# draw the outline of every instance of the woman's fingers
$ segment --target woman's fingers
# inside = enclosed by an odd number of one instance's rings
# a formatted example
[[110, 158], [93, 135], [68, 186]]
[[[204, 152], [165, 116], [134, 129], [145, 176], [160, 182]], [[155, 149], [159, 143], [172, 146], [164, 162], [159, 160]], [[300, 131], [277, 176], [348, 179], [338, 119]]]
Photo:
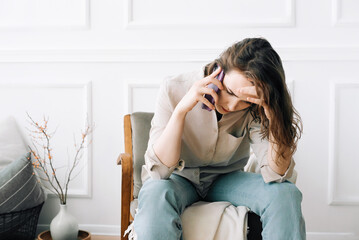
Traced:
[[270, 120], [271, 120], [270, 112], [267, 104], [266, 104], [264, 100], [256, 98], [248, 97], [247, 96], [247, 101], [258, 105], [262, 107], [263, 107], [263, 108], [265, 112], [266, 117]]
[[248, 87], [243, 87], [239, 89], [239, 93], [243, 95], [247, 95], [253, 97], [258, 97], [255, 86], [246, 86]]
[[249, 87], [244, 87], [240, 89], [241, 97], [245, 98], [246, 101], [256, 104], [264, 108], [264, 109], [266, 116], [269, 120], [271, 119], [269, 111], [268, 106], [264, 100], [259, 98], [255, 88], [255, 86], [247, 86]]
[[[208, 85], [212, 84], [211, 83], [215, 85], [218, 89], [223, 90], [223, 86], [221, 82], [221, 80], [220, 82], [217, 78], [209, 77], [204, 78], [207, 80], [204, 83], [204, 84], [208, 89]], [[209, 86], [210, 88], [212, 87], [210, 86]]]
[[211, 103], [207, 100], [209, 99], [207, 99], [203, 96], [201, 96], [200, 99], [200, 101], [206, 105], [211, 109], [214, 110], [215, 108], [215, 106]]
[[218, 68], [209, 75], [214, 78], [215, 77], [221, 72], [222, 69], [219, 65]]
[[269, 115], [268, 106], [263, 99], [254, 98], [250, 97], [249, 98], [248, 96], [246, 101], [256, 104], [264, 108], [265, 112], [266, 115], [268, 119], [270, 119]]
[[209, 75], [206, 79], [207, 79], [206, 84], [207, 86], [210, 83], [212, 83], [216, 85], [219, 89], [223, 90], [223, 86], [221, 82], [222, 81], [219, 81], [216, 77], [222, 70], [221, 66], [220, 68], [219, 66], [215, 71], [211, 72], [213, 73]]
[[207, 94], [208, 94], [212, 96], [214, 101], [214, 102], [218, 102], [219, 99], [217, 98], [219, 98], [217, 93], [211, 88], [204, 88], [203, 91], [204, 94], [202, 95]]
[[264, 101], [261, 99], [251, 97], [247, 97], [246, 100], [247, 101], [258, 105], [263, 106]]
[[238, 90], [239, 94], [238, 94], [240, 98], [246, 101], [260, 105], [263, 105], [263, 101], [261, 100], [257, 94], [255, 87], [256, 86], [246, 86], [248, 87], [243, 87]]
[[205, 94], [212, 96], [214, 102], [220, 101], [218, 95], [216, 91], [219, 89], [223, 89], [222, 83], [217, 79], [214, 77], [216, 76], [220, 73], [221, 69], [222, 68], [217, 68], [212, 74], [194, 83], [191, 88], [184, 97], [181, 101], [181, 103], [180, 107], [184, 109], [184, 111], [188, 112], [192, 110], [195, 105], [199, 101], [206, 105], [207, 106], [211, 109], [215, 109], [215, 107], [213, 103], [206, 98], [205, 99]]

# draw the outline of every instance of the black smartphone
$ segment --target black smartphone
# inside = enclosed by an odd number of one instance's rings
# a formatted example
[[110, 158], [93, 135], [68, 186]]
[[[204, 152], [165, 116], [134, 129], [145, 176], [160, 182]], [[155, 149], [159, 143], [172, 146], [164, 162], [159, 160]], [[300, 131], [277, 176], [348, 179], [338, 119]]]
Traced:
[[[223, 70], [215, 77], [222, 83], [225, 75]], [[214, 89], [217, 94], [219, 91], [219, 89], [215, 84], [211, 83], [206, 87]], [[215, 102], [212, 96], [206, 93], [204, 97], [207, 99], [214, 105]], [[209, 111], [212, 111], [212, 109], [208, 107], [208, 106], [203, 103], [202, 104], [202, 109], [205, 109]], [[218, 68], [218, 65], [215, 65], [213, 72]]]

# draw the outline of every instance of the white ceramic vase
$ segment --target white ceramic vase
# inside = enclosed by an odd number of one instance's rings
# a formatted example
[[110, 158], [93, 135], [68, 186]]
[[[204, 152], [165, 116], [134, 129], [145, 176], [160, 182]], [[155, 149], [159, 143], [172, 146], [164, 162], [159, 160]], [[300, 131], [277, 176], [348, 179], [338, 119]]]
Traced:
[[77, 240], [78, 232], [79, 231], [78, 224], [77, 220], [70, 214], [68, 213], [67, 209], [67, 205], [60, 204], [60, 210], [59, 212], [51, 222], [50, 227], [50, 232], [53, 240]]

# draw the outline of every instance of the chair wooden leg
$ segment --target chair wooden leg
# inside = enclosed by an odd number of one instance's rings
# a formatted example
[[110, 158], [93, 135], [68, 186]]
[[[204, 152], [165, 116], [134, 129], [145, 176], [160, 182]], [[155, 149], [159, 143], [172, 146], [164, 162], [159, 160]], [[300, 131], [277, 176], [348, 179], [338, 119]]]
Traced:
[[121, 204], [121, 239], [124, 240], [129, 238], [123, 236], [130, 223], [130, 205], [132, 198], [131, 199], [132, 171], [132, 158], [129, 153], [124, 153], [119, 156], [118, 160], [118, 164], [123, 166], [122, 167], [122, 182], [121, 197], [122, 195]]

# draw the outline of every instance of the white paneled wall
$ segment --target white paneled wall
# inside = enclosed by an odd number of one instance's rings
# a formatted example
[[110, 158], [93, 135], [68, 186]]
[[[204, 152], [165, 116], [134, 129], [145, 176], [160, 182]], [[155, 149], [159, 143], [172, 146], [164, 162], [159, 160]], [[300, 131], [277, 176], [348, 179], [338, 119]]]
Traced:
[[228, 0], [221, 1], [220, 3], [214, 0], [190, 1], [191, 0], [177, 1], [156, 0], [154, 1], [138, 0], [126, 0], [127, 8], [125, 23], [128, 28], [138, 27], [139, 28], [167, 27], [169, 28], [181, 26], [181, 27], [202, 26], [210, 27], [214, 25], [225, 27], [231, 26], [240, 27], [262, 27], [293, 26], [295, 22], [295, 13], [294, 0], [278, 0], [274, 1], [258, 0], [247, 1], [243, 0], [238, 1]]
[[90, 0], [77, 0], [73, 1], [69, 0], [64, 0], [60, 1], [56, 0], [16, 0], [8, 1], [4, 0], [0, 2], [0, 28], [16, 29], [22, 31], [47, 28], [50, 29], [72, 29], [89, 28], [89, 6]]
[[[43, 115], [49, 116], [53, 128], [58, 127], [53, 144], [59, 164], [67, 162], [67, 148], [72, 146], [73, 135], [83, 127], [87, 116], [97, 126], [93, 136], [93, 143], [84, 156], [82, 172], [71, 186], [71, 194], [68, 202], [69, 208], [79, 221], [81, 228], [96, 234], [120, 235], [120, 209], [121, 167], [116, 166], [117, 155], [124, 151], [123, 136], [123, 115], [136, 111], [153, 111], [159, 85], [165, 76], [198, 69], [215, 58], [229, 45], [246, 37], [262, 36], [269, 40], [282, 58], [295, 105], [303, 119], [304, 133], [295, 156], [298, 175], [297, 186], [302, 190], [304, 199], [302, 206], [309, 240], [330, 240], [359, 239], [359, 173], [359, 157], [355, 154], [358, 147], [359, 89], [359, 0], [261, 0], [249, 1], [241, 0], [209, 1], [121, 0], [0, 0], [0, 117], [13, 114], [26, 133], [26, 111], [31, 112], [34, 118], [42, 119]], [[47, 229], [58, 208], [56, 198], [50, 197], [44, 207], [39, 221], [40, 230]]]
[[[92, 117], [91, 94], [91, 83], [75, 84], [77, 83], [61, 84], [57, 84], [39, 83], [35, 84], [29, 83], [13, 83], [9, 82], [8, 84], [0, 84], [0, 108], [2, 113], [14, 116], [19, 124], [26, 127], [25, 135], [28, 136], [30, 132], [26, 129], [34, 129], [30, 126], [28, 117], [24, 118], [24, 114], [27, 113], [37, 122], [43, 121], [43, 118], [49, 118], [49, 126], [53, 128], [47, 133], [51, 133], [56, 130], [54, 137], [51, 141], [53, 147], [54, 163], [54, 167], [61, 183], [65, 181], [66, 168], [62, 166], [75, 157], [75, 149], [69, 144], [63, 139], [72, 140], [72, 135], [75, 129], [77, 136], [77, 144], [81, 138], [81, 133], [79, 130], [84, 127], [88, 119], [90, 123]], [[90, 145], [85, 151], [82, 159], [79, 163], [78, 167], [74, 169], [72, 177], [77, 176], [72, 182], [68, 192], [71, 197], [91, 197], [91, 183], [92, 179], [90, 170], [92, 161], [91, 155], [93, 146]]]
[[[329, 178], [329, 203], [333, 205], [355, 205], [359, 206], [359, 187], [353, 188], [352, 186], [352, 182], [359, 182], [359, 176], [355, 170], [359, 168], [359, 162], [355, 152], [359, 145], [359, 140], [355, 133], [359, 133], [359, 125], [353, 124], [353, 119], [357, 119], [359, 115], [359, 87], [359, 83], [351, 82], [353, 83], [332, 83], [331, 88], [331, 100], [330, 109], [331, 113], [330, 117], [331, 121], [330, 128], [330, 135]], [[353, 108], [349, 106], [356, 106]]]

